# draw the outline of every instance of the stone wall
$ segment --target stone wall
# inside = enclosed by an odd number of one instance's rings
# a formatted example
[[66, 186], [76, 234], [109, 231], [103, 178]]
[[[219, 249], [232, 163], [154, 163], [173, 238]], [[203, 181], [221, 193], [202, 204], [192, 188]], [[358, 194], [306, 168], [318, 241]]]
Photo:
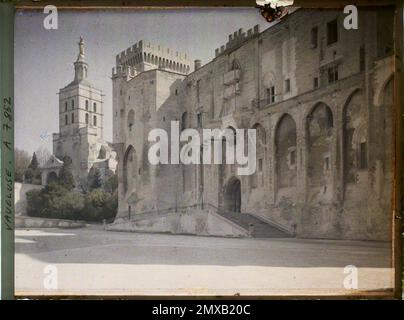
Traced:
[[[126, 183], [136, 184], [136, 208], [128, 212], [128, 205], [131, 193], [120, 186], [118, 218], [172, 205], [190, 206], [203, 202], [224, 209], [250, 213], [294, 231], [298, 237], [386, 240], [390, 238], [392, 169], [391, 164], [392, 146], [392, 89], [393, 69], [390, 33], [381, 38], [382, 29], [391, 30], [392, 12], [384, 10], [359, 12], [360, 30], [345, 30], [342, 26], [343, 16], [340, 11], [317, 11], [300, 9], [289, 15], [280, 22], [260, 33], [255, 31], [246, 36], [239, 32], [235, 35], [237, 44], [217, 50], [214, 59], [187, 76], [180, 76], [162, 69], [140, 73], [129, 80], [125, 74], [115, 73], [113, 78], [114, 94], [114, 138], [119, 146], [120, 185]], [[256, 129], [258, 138], [256, 173], [251, 176], [237, 176], [237, 165], [150, 165], [146, 156], [149, 144], [146, 137], [152, 128], [163, 128], [169, 131], [170, 121], [180, 121], [182, 127], [196, 129], [209, 128]], [[124, 169], [125, 155], [131, 144], [136, 151], [136, 166], [139, 175], [132, 176]], [[126, 122], [133, 116], [128, 113], [131, 105], [134, 110], [135, 133], [132, 137]]]

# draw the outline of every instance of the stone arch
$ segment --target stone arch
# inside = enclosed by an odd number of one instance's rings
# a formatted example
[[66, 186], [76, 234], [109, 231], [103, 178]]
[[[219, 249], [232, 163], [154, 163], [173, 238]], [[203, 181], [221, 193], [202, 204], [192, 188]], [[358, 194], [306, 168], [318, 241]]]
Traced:
[[[391, 74], [385, 76], [383, 82], [382, 80], [381, 85], [376, 87], [375, 89], [374, 100], [373, 100], [375, 105], [378, 106], [379, 106], [383, 105], [385, 97], [385, 88], [391, 85], [392, 90], [394, 86], [394, 75], [393, 73], [389, 73]], [[392, 97], [394, 97], [393, 94]]]
[[[264, 184], [265, 175], [264, 172], [264, 164], [266, 161], [266, 132], [264, 127], [259, 123], [255, 123], [251, 128], [256, 130], [256, 172], [249, 176], [250, 178], [250, 188], [255, 188], [262, 187]], [[247, 142], [246, 138], [244, 142]]]
[[133, 109], [131, 109], [128, 114], [127, 120], [127, 124], [128, 130], [129, 132], [133, 131], [133, 129], [135, 118], [135, 113]]
[[123, 160], [123, 181], [124, 193], [126, 194], [127, 192], [131, 193], [136, 186], [136, 179], [138, 168], [137, 159], [137, 155], [135, 150], [133, 146], [129, 145], [125, 152]]
[[367, 169], [367, 128], [364, 113], [365, 113], [363, 92], [360, 90], [355, 90], [348, 98], [343, 110], [343, 162], [344, 184], [355, 183], [357, 182], [357, 174], [359, 170]]
[[318, 187], [327, 185], [328, 180], [331, 176], [331, 166], [332, 150], [333, 146], [332, 141], [334, 133], [333, 126], [334, 128], [334, 123], [332, 111], [330, 107], [321, 101], [313, 107], [306, 118], [306, 126], [308, 142], [308, 158], [307, 167], [308, 182], [310, 187]]
[[283, 188], [295, 188], [297, 183], [297, 155], [296, 142], [297, 138], [296, 123], [290, 114], [284, 114], [279, 120], [275, 129], [275, 164], [276, 188], [278, 191]]
[[230, 69], [231, 70], [241, 70], [241, 65], [239, 61], [237, 60], [239, 59], [234, 59], [232, 62]]
[[225, 210], [228, 211], [237, 212], [241, 212], [241, 183], [240, 179], [234, 176], [228, 180], [228, 181], [225, 186], [224, 191], [224, 201], [223, 205]]
[[56, 182], [58, 178], [57, 173], [55, 171], [51, 171], [47, 174], [46, 179], [46, 183], [48, 184], [52, 182]]

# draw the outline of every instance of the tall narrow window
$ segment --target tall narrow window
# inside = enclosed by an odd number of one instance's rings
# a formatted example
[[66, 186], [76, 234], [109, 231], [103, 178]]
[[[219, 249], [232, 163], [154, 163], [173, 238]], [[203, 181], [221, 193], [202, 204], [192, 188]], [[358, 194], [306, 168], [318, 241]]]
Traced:
[[88, 100], [85, 101], [85, 106], [86, 110], [88, 110], [89, 104]]
[[318, 77], [314, 77], [313, 81], [313, 85], [314, 89], [317, 89], [319, 86], [319, 78]]
[[313, 27], [311, 30], [311, 46], [313, 49], [318, 47], [318, 27]]
[[74, 109], [74, 100], [71, 101], [72, 109]]
[[71, 123], [74, 123], [74, 113], [72, 113], [71, 116]]
[[68, 125], [68, 116], [66, 113], [65, 118], [65, 125]]
[[324, 162], [325, 170], [328, 171], [329, 171], [330, 167], [330, 159], [328, 156], [324, 158]]
[[338, 23], [337, 19], [334, 20], [327, 23], [327, 44], [330, 45], [337, 42], [338, 40]]
[[94, 114], [93, 121], [93, 125], [96, 126], [97, 126], [97, 118]]
[[187, 112], [185, 112], [182, 114], [181, 121], [181, 131], [185, 130], [187, 127], [188, 126], [187, 121]]
[[93, 108], [93, 109], [96, 114], [97, 110], [97, 105], [94, 101]]
[[88, 124], [89, 122], [89, 115], [87, 112], [85, 115], [85, 123]]
[[328, 81], [329, 83], [333, 83], [336, 82], [339, 78], [338, 70], [338, 66], [333, 66], [329, 68], [328, 69]]
[[200, 80], [197, 80], [196, 85], [196, 89], [197, 99], [198, 103], [200, 100]]
[[263, 159], [259, 159], [258, 162], [258, 172], [261, 173], [263, 169]]
[[198, 113], [197, 116], [197, 126], [198, 128], [202, 128], [203, 124], [203, 120], [202, 113]]
[[67, 112], [68, 104], [66, 100], [65, 105], [65, 112]]
[[291, 91], [290, 80], [291, 79], [286, 79], [285, 82], [285, 93], [289, 93]]
[[296, 152], [295, 150], [291, 150], [290, 153], [290, 165], [293, 166], [296, 164]]
[[275, 88], [276, 87], [272, 86], [268, 88], [267, 89], [267, 102], [270, 103], [270, 104], [275, 102]]

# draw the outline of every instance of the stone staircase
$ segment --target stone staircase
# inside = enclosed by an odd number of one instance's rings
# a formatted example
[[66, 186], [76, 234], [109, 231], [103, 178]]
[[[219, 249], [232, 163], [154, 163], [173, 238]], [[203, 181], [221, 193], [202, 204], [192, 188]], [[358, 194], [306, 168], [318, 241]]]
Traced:
[[[223, 217], [239, 225], [247, 230], [251, 230], [251, 236], [255, 238], [280, 238], [293, 237], [292, 235], [274, 226], [273, 226], [266, 222], [248, 213], [244, 213], [225, 211], [220, 210], [220, 212], [216, 212]], [[253, 225], [252, 229], [250, 229], [250, 225]]]

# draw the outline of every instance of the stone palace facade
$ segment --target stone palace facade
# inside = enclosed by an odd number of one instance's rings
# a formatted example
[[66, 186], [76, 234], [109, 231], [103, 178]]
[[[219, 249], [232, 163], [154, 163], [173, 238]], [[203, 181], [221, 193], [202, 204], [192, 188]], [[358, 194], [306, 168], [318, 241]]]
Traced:
[[[391, 218], [393, 135], [393, 13], [385, 10], [359, 12], [359, 30], [346, 30], [343, 26], [344, 14], [340, 11], [319, 11], [298, 9], [276, 24], [261, 32], [257, 26], [247, 31], [239, 30], [228, 36], [228, 42], [216, 50], [214, 59], [203, 65], [200, 60], [195, 60], [192, 73], [190, 59], [186, 54], [146, 41], [141, 41], [116, 56], [116, 65], [113, 71], [113, 140], [118, 159], [119, 205], [117, 220], [131, 219], [137, 215], [179, 211], [188, 207], [251, 215], [296, 237], [384, 240], [390, 239]], [[238, 176], [235, 165], [151, 165], [148, 160], [148, 133], [155, 128], [162, 128], [170, 132], [171, 121], [179, 121], [182, 128], [233, 128], [256, 129], [257, 141], [257, 161], [255, 174], [248, 176]]]

